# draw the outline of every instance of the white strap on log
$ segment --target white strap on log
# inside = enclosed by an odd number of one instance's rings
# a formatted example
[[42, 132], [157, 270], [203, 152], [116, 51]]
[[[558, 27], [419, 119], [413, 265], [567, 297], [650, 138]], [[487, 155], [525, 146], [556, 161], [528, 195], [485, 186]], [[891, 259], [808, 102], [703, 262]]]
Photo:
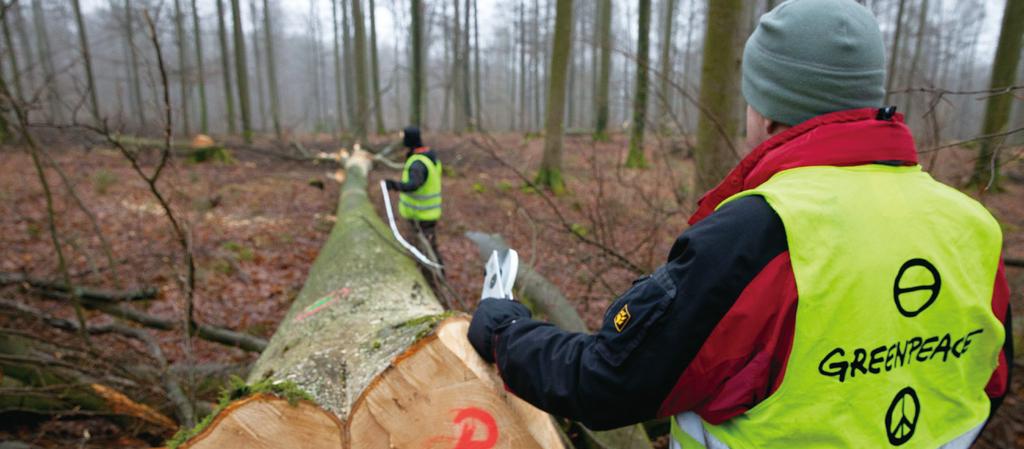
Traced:
[[393, 215], [392, 208], [385, 180], [381, 180], [380, 185], [385, 206], [391, 230], [397, 241], [407, 250], [421, 263], [428, 266], [439, 269], [444, 267], [432, 261], [423, 254], [415, 247], [407, 242], [401, 235], [398, 229]]

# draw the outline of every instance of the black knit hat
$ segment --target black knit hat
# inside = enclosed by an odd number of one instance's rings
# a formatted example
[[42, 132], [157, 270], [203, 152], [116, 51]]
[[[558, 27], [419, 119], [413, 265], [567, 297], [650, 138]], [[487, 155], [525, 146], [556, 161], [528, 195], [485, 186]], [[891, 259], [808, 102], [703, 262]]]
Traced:
[[404, 146], [413, 149], [418, 148], [423, 146], [422, 142], [419, 128], [414, 126], [410, 126], [403, 129], [403, 140]]

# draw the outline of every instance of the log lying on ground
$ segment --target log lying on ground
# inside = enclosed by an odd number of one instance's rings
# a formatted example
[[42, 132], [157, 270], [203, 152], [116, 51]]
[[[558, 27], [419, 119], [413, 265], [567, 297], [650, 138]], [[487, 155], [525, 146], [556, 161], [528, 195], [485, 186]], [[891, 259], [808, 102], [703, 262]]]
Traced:
[[[565, 330], [573, 332], [589, 332], [588, 328], [575, 309], [556, 286], [534, 270], [527, 264], [521, 262], [515, 282], [515, 288], [519, 299], [529, 304], [534, 311], [544, 315], [547, 320]], [[638, 424], [609, 431], [593, 431], [581, 425], [589, 447], [603, 449], [638, 448], [651, 448], [652, 446], [642, 425]], [[501, 251], [510, 248], [500, 235], [470, 231], [464, 235], [477, 245], [481, 259], [485, 261], [494, 250]]]
[[249, 383], [277, 383], [296, 387], [311, 398], [294, 407], [274, 395], [254, 395], [226, 406], [209, 425], [179, 447], [220, 449], [286, 447], [419, 448], [432, 447], [557, 448], [562, 446], [551, 417], [504, 391], [495, 370], [476, 355], [466, 339], [467, 317], [446, 315], [414, 262], [401, 251], [368, 201], [366, 174], [370, 167], [369, 157], [360, 153], [346, 161], [347, 178], [341, 190], [337, 222], [311, 269], [306, 284], [250, 373]]

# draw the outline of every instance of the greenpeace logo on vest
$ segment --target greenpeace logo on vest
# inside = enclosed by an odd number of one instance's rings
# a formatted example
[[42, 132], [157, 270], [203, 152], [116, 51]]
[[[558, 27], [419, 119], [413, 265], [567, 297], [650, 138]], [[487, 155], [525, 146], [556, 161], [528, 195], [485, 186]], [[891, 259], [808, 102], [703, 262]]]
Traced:
[[934, 360], [942, 353], [941, 362], [947, 362], [951, 356], [955, 359], [962, 357], [970, 345], [972, 336], [983, 333], [980, 328], [971, 331], [953, 341], [954, 336], [948, 333], [941, 336], [915, 337], [888, 345], [883, 345], [872, 349], [856, 348], [849, 352], [840, 347], [835, 348], [826, 355], [819, 364], [819, 373], [825, 376], [838, 378], [839, 382], [844, 382], [847, 377], [855, 378], [859, 371], [862, 375], [877, 374], [910, 365], [915, 360], [922, 363]]
[[[843, 383], [847, 377], [854, 378], [859, 372], [863, 375], [877, 374], [910, 365], [915, 360], [922, 363], [933, 360], [941, 353], [941, 362], [947, 362], [951, 354], [955, 360], [959, 358], [968, 350], [972, 337], [983, 332], [980, 328], [968, 332], [963, 336], [947, 334], [926, 337], [918, 336], [873, 348], [855, 348], [849, 352], [840, 347], [834, 348], [821, 361], [818, 368], [822, 375], [836, 378]], [[933, 305], [938, 297], [941, 287], [941, 276], [933, 264], [923, 258], [914, 258], [904, 263], [897, 272], [893, 285], [893, 298], [897, 311], [906, 318], [914, 318]], [[917, 292], [928, 292], [927, 298]]]

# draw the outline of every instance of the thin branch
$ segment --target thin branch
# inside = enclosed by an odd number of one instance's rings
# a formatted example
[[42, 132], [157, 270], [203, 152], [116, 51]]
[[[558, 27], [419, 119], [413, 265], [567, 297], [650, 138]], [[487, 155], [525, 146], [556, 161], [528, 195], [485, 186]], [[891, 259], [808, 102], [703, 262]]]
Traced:
[[575, 230], [571, 223], [566, 219], [552, 199], [547, 195], [541, 187], [537, 185], [524, 174], [499, 156], [495, 148], [500, 148], [500, 146], [489, 133], [485, 131], [480, 133], [487, 143], [482, 143], [474, 139], [470, 139], [474, 145], [484, 150], [499, 163], [510, 170], [527, 185], [535, 191], [555, 214], [563, 229], [585, 244], [595, 247], [607, 256], [616, 261], [618, 265], [638, 275], [646, 272], [619, 252], [598, 241], [592, 239]]

